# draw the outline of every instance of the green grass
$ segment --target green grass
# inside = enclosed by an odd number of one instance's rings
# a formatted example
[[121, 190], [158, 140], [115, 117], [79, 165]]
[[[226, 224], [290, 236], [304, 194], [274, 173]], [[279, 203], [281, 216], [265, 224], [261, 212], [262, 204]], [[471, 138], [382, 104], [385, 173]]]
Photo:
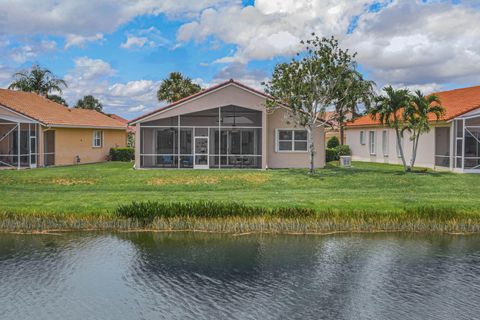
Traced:
[[466, 232], [479, 232], [480, 225], [480, 176], [428, 171], [404, 174], [400, 166], [365, 163], [354, 163], [352, 168], [340, 168], [335, 164], [330, 164], [312, 176], [307, 175], [306, 170], [209, 170], [205, 171], [183, 170], [133, 170], [130, 163], [111, 162], [100, 164], [16, 171], [0, 170], [0, 230], [91, 229], [132, 229], [145, 227], [137, 221], [116, 217], [115, 210], [120, 206], [127, 206], [133, 202], [151, 201], [176, 206], [172, 203], [212, 202], [227, 203], [235, 202], [249, 208], [285, 209], [293, 207], [311, 209], [318, 213], [315, 217], [289, 218], [253, 216], [243, 217], [209, 217], [201, 216], [160, 218], [154, 221], [150, 228], [172, 230], [195, 229], [225, 232], [273, 231], [288, 232], [325, 232], [339, 230], [354, 230], [358, 231], [389, 230]]
[[0, 170], [0, 212], [27, 213], [45, 213], [110, 214], [117, 206], [135, 201], [183, 202], [188, 201], [237, 201], [247, 205], [271, 208], [278, 207], [304, 207], [321, 211], [328, 210], [340, 211], [362, 210], [367, 211], [400, 212], [413, 208], [429, 207], [438, 208], [454, 208], [461, 212], [480, 213], [480, 176], [437, 172], [413, 173], [405, 174], [399, 166], [365, 163], [354, 163], [352, 168], [341, 168], [331, 164], [313, 176], [308, 176], [305, 170], [270, 170], [266, 171], [214, 170], [203, 171], [185, 170], [133, 170], [130, 163], [110, 163], [16, 171]]

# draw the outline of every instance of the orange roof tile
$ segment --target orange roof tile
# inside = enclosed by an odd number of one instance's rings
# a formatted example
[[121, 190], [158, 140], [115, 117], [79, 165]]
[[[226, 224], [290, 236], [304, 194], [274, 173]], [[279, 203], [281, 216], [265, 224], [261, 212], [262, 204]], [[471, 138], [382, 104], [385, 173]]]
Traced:
[[[445, 110], [445, 114], [440, 120], [448, 121], [478, 108], [480, 108], [480, 86], [471, 87], [458, 89], [434, 93], [434, 94], [438, 96]], [[353, 122], [347, 124], [348, 127], [363, 126], [371, 126], [380, 125], [379, 121], [375, 119], [372, 119], [370, 115], [366, 115], [357, 119]], [[436, 119], [434, 115], [430, 115], [430, 120], [435, 121]]]
[[83, 127], [106, 128], [112, 128], [119, 129], [126, 128], [126, 124], [99, 112], [92, 110], [69, 108], [59, 104], [33, 93], [3, 89], [0, 89], [0, 105], [18, 113], [40, 122], [45, 125], [50, 126], [66, 126]]

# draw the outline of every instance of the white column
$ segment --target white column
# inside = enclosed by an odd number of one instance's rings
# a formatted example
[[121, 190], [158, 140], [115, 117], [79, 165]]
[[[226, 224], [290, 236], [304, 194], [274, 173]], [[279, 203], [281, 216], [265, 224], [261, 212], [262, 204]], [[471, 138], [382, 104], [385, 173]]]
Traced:
[[17, 123], [17, 129], [18, 127], [17, 134], [17, 169], [20, 169], [20, 158], [21, 160], [20, 153], [21, 155], [20, 147], [21, 129], [21, 124], [19, 123]]
[[464, 118], [463, 120], [462, 133], [462, 170], [464, 170], [465, 154], [465, 133], [466, 129], [465, 126], [466, 122]]
[[137, 123], [136, 125], [135, 136], [135, 168], [137, 169], [141, 167], [141, 158], [140, 154], [142, 146], [141, 143], [141, 133], [142, 135], [140, 123]]

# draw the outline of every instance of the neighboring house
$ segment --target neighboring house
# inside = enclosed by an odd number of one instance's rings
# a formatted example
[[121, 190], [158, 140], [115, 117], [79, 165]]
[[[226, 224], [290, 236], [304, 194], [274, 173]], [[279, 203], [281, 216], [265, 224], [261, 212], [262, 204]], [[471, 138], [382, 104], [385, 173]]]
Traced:
[[108, 116], [122, 123], [126, 126], [127, 126], [127, 132], [130, 133], [134, 134], [135, 132], [135, 126], [129, 126], [129, 120], [126, 119], [122, 117], [115, 114], [108, 114]]
[[[293, 124], [286, 108], [279, 108], [274, 111], [267, 111], [265, 104], [267, 96], [263, 93], [235, 81], [230, 80], [183, 99], [133, 120], [130, 124], [136, 126], [136, 168], [264, 168], [306, 168], [309, 164], [309, 156], [307, 142], [307, 131]], [[315, 156], [315, 167], [323, 167], [325, 162], [324, 129], [319, 125], [314, 132], [314, 139], [317, 152]]]
[[70, 109], [33, 93], [0, 89], [0, 167], [14, 167], [18, 168], [29, 167], [38, 167], [54, 165], [66, 165], [106, 161], [110, 148], [115, 147], [124, 147], [126, 143], [126, 125], [101, 113], [92, 110], [78, 109]]
[[[335, 111], [326, 111], [324, 117], [325, 120], [328, 125], [325, 126], [325, 139], [326, 143], [334, 136], [338, 138], [339, 142], [340, 140], [340, 126], [338, 122], [334, 119], [335, 115]], [[346, 119], [349, 120], [353, 117], [352, 116], [349, 112], [346, 116]], [[346, 140], [345, 134], [344, 136], [344, 140]]]
[[[432, 127], [431, 132], [421, 135], [417, 153], [416, 166], [427, 167], [441, 170], [445, 169], [457, 172], [473, 172], [480, 173], [480, 86], [465, 88], [435, 93], [439, 98], [446, 112], [443, 118], [439, 121], [432, 117], [431, 121]], [[401, 164], [394, 129], [382, 126], [377, 120], [373, 120], [370, 116], [364, 116], [347, 125], [347, 144], [351, 147], [353, 160], [361, 161], [382, 162], [396, 164]], [[412, 144], [409, 134], [406, 133], [401, 142], [404, 148], [405, 157], [408, 162], [412, 156]]]

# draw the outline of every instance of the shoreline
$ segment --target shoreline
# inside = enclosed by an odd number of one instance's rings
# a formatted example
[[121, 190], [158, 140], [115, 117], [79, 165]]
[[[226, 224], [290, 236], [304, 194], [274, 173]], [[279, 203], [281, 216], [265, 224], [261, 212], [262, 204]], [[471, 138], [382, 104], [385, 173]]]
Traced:
[[188, 217], [156, 218], [150, 223], [145, 223], [135, 219], [128, 219], [118, 218], [112, 215], [85, 216], [69, 214], [61, 215], [44, 215], [0, 214], [0, 233], [43, 234], [49, 234], [69, 232], [94, 232], [98, 231], [119, 232], [188, 232], [230, 234], [237, 237], [253, 234], [321, 235], [348, 233], [393, 233], [397, 232], [422, 233], [438, 233], [456, 235], [480, 234], [480, 218], [458, 217], [446, 219], [402, 217], [393, 218], [379, 216], [375, 218], [343, 217], [318, 217], [296, 218], [262, 217], [234, 217], [214, 218]]

